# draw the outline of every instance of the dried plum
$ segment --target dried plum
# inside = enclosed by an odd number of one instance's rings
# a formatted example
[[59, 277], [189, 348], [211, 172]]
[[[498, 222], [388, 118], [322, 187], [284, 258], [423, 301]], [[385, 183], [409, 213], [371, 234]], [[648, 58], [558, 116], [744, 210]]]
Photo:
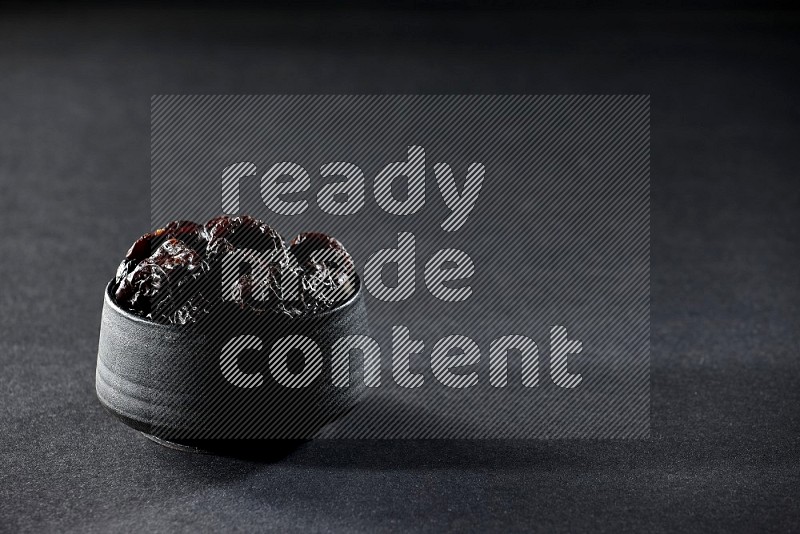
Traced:
[[202, 226], [192, 221], [184, 220], [176, 220], [150, 233], [144, 235], [134, 242], [127, 252], [116, 272], [115, 281], [118, 285], [141, 261], [151, 256], [154, 251], [158, 249], [165, 240], [172, 238], [180, 240], [195, 251], [205, 249], [205, 240]]
[[277, 232], [262, 221], [250, 216], [241, 216], [235, 217], [221, 216], [210, 220], [205, 226], [204, 235], [207, 242], [206, 252], [211, 255], [238, 249], [249, 249], [261, 251], [266, 251], [284, 248], [283, 240]]
[[280, 266], [276, 264], [267, 265], [265, 270], [266, 276], [262, 278], [258, 278], [251, 272], [239, 276], [235, 283], [234, 292], [234, 302], [242, 309], [246, 309], [258, 313], [270, 310], [275, 311], [283, 311], [282, 295], [280, 284]]
[[353, 263], [343, 245], [336, 239], [326, 234], [315, 232], [304, 232], [292, 239], [289, 246], [290, 251], [294, 254], [300, 264], [303, 264], [310, 260], [313, 253], [319, 250], [332, 250], [342, 254], [344, 260]]
[[176, 238], [169, 238], [160, 245], [153, 254], [141, 261], [124, 277], [118, 282], [115, 294], [116, 301], [129, 309], [149, 318], [166, 320], [168, 322], [176, 322], [175, 314], [180, 315], [177, 322], [186, 322], [189, 309], [184, 306], [188, 303], [194, 303], [188, 308], [197, 308], [201, 296], [192, 282], [200, 278], [202, 274], [209, 270], [209, 266], [197, 252]]
[[296, 257], [302, 270], [300, 295], [302, 307], [306, 313], [315, 313], [328, 308], [338, 302], [351, 296], [355, 289], [353, 285], [354, 265], [352, 259], [343, 246], [338, 240], [325, 234], [314, 232], [306, 232], [295, 237], [290, 243], [289, 251]]

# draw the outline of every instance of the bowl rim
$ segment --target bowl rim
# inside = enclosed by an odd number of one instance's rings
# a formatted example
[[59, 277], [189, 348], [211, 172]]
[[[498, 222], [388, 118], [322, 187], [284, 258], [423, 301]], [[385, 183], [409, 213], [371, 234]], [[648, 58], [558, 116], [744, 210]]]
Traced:
[[[317, 321], [322, 318], [339, 313], [353, 306], [362, 298], [363, 290], [363, 284], [360, 277], [356, 272], [355, 277], [356, 286], [354, 294], [350, 298], [334, 307], [318, 313], [293, 317], [283, 314], [279, 312], [269, 311], [259, 314], [254, 314], [253, 317], [269, 317], [281, 319], [293, 323], [300, 323], [310, 321]], [[115, 301], [112, 292], [112, 288], [116, 280], [112, 278], [107, 284], [105, 288], [104, 302], [107, 307], [128, 320], [151, 326], [160, 327], [167, 329], [186, 327], [203, 324], [200, 321], [186, 325], [167, 323], [162, 323], [151, 320], [136, 314], [125, 309]]]

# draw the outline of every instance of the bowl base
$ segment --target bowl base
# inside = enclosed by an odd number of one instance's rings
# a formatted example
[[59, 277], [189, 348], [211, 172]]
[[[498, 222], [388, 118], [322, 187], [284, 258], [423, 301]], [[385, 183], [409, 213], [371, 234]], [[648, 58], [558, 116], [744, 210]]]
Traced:
[[168, 440], [140, 431], [143, 436], [157, 444], [177, 451], [199, 454], [209, 454], [264, 461], [276, 461], [283, 458], [309, 440], [235, 440], [231, 439], [183, 440]]
[[144, 432], [139, 432], [150, 440], [158, 444], [168, 448], [185, 452], [204, 454], [211, 454], [214, 452], [210, 449], [201, 447], [202, 446], [194, 445], [184, 442], [166, 440]]

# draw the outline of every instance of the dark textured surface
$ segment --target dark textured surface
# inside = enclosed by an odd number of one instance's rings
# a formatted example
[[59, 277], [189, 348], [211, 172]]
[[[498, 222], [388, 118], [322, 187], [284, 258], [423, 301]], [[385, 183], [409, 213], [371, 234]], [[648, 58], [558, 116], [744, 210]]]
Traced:
[[[348, 531], [470, 529], [791, 531], [800, 529], [798, 438], [800, 427], [798, 233], [800, 226], [798, 75], [798, 14], [787, 12], [516, 13], [390, 12], [296, 12], [241, 16], [210, 13], [64, 12], [43, 9], [0, 16], [0, 212], [2, 219], [0, 325], [0, 529], [97, 531], [226, 529]], [[153, 93], [651, 93], [652, 97], [652, 435], [651, 441], [311, 442], [276, 463], [186, 454], [160, 447], [109, 417], [94, 397], [94, 370], [103, 288], [126, 248], [149, 222], [149, 100]]]

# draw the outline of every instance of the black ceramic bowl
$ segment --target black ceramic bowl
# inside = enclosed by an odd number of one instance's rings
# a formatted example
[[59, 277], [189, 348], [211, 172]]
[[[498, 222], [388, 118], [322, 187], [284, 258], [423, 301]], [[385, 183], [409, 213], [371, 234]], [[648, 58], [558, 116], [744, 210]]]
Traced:
[[[337, 307], [315, 315], [293, 318], [277, 313], [254, 314], [231, 303], [219, 306], [192, 325], [171, 325], [156, 323], [123, 310], [112, 300], [111, 283], [106, 287], [100, 334], [96, 376], [96, 392], [102, 405], [126, 424], [162, 442], [185, 444], [206, 443], [210, 440], [276, 439], [308, 439], [318, 430], [350, 409], [363, 391], [363, 365], [351, 358], [349, 387], [337, 387], [331, 378], [332, 348], [337, 339], [350, 335], [369, 335], [362, 285], [357, 277], [355, 295]], [[318, 376], [304, 387], [289, 387], [276, 381], [270, 367], [270, 358], [274, 343], [288, 336], [303, 336], [313, 341], [322, 353], [322, 369]], [[223, 348], [241, 335], [260, 342], [245, 351], [240, 343], [233, 357], [223, 357]], [[290, 350], [286, 355], [287, 369], [302, 377], [304, 362], [302, 353]], [[236, 384], [226, 377], [224, 370], [232, 366], [239, 372], [254, 379]]]

